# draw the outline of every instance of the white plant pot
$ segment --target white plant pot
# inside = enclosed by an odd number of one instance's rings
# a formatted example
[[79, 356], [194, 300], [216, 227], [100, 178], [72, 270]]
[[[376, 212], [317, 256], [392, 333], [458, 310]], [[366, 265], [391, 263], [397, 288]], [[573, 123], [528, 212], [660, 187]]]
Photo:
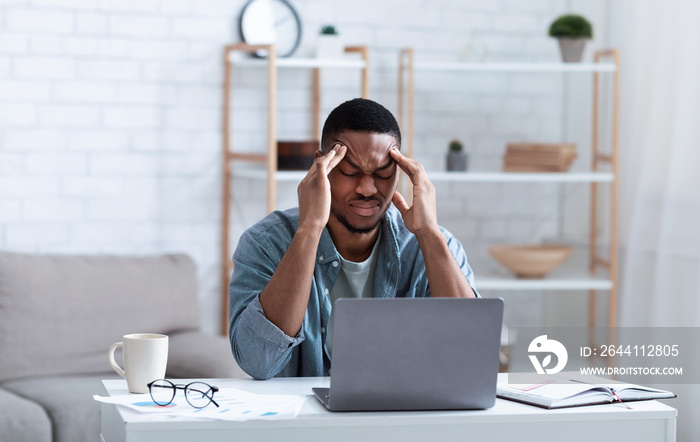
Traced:
[[319, 35], [317, 41], [316, 58], [335, 59], [343, 58], [344, 52], [342, 41], [339, 35]]

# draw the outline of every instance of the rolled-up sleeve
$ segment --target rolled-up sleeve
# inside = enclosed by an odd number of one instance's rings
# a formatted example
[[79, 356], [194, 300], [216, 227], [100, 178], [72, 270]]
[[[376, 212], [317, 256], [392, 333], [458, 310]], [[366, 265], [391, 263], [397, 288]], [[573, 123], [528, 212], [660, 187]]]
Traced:
[[240, 239], [233, 257], [234, 270], [229, 290], [230, 294], [229, 311], [230, 315], [229, 334], [233, 354], [240, 367], [251, 376], [257, 379], [268, 379], [278, 374], [290, 360], [294, 348], [304, 340], [303, 330], [295, 337], [288, 336], [266, 318], [259, 300], [259, 294], [269, 282], [284, 252], [281, 247], [275, 247], [267, 241], [263, 235], [258, 235], [247, 230]]

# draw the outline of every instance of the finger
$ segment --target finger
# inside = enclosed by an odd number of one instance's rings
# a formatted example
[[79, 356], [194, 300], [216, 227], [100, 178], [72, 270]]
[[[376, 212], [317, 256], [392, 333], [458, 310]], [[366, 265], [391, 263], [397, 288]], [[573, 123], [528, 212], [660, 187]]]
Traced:
[[392, 157], [403, 170], [409, 175], [414, 174], [420, 172], [420, 163], [407, 157], [397, 149], [391, 149], [390, 153]]
[[401, 214], [403, 216], [410, 208], [401, 194], [397, 191], [396, 190], [392, 198], [392, 201]]
[[422, 170], [418, 161], [413, 160], [406, 157], [397, 149], [390, 150], [390, 154], [394, 159], [400, 168], [408, 175], [411, 180], [413, 184], [417, 184], [417, 179], [416, 179]]
[[346, 154], [347, 152], [347, 147], [343, 145], [339, 145], [336, 155], [332, 157], [326, 169], [327, 174], [328, 173], [336, 167], [342, 160]]
[[320, 173], [327, 174], [327, 169], [329, 164], [333, 158], [337, 155], [338, 151], [340, 145], [338, 144], [324, 155], [316, 158], [315, 163], [316, 167], [312, 169], [314, 169]]
[[314, 176], [315, 176], [318, 171], [319, 160], [315, 159], [306, 175], [302, 180], [302, 183], [307, 181], [310, 179]]
[[314, 168], [316, 173], [321, 176], [323, 176], [327, 175], [325, 162], [321, 161], [318, 161], [315, 165], [316, 167]]
[[334, 158], [336, 158], [340, 151], [344, 146], [338, 143], [334, 145], [334, 147], [325, 154], [317, 159], [324, 166], [324, 170], [328, 170], [329, 166]]

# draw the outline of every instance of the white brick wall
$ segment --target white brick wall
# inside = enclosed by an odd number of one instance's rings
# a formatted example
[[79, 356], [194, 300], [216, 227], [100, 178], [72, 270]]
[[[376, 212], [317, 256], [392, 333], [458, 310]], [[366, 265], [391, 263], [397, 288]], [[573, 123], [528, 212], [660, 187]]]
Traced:
[[164, 37], [168, 36], [168, 18], [164, 16], [163, 17], [153, 16], [136, 16], [132, 14], [125, 15], [117, 14], [111, 14], [108, 18], [108, 30], [111, 35], [126, 36], [151, 37]]
[[6, 13], [6, 26], [8, 30], [25, 31], [29, 31], [41, 34], [50, 34], [57, 33], [68, 34], [73, 32], [74, 16], [73, 12], [62, 12], [47, 10], [29, 9], [19, 8], [17, 9], [8, 9]]
[[55, 83], [53, 90], [53, 96], [56, 101], [77, 102], [91, 102], [96, 103], [105, 102], [107, 103], [115, 100], [116, 90], [115, 85], [96, 82], [82, 81], [80, 82], [73, 81], [62, 83]]
[[[176, 250], [190, 253], [198, 262], [205, 327], [212, 332], [217, 330], [221, 176], [221, 55], [223, 45], [238, 40], [237, 19], [245, 0], [21, 0], [0, 2], [0, 249], [72, 253], [156, 253]], [[456, 60], [474, 29], [490, 60], [557, 60], [556, 44], [545, 36], [550, 19], [567, 9], [566, 0], [446, 0], [438, 3], [426, 0], [396, 0], [336, 2], [321, 0], [293, 0], [304, 22], [304, 35], [298, 55], [312, 54], [316, 31], [323, 23], [335, 23], [348, 43], [372, 45], [371, 95], [395, 111], [397, 49], [412, 45], [423, 59]], [[560, 115], [565, 84], [559, 76], [421, 73], [416, 78], [416, 157], [432, 170], [443, 169], [447, 140], [458, 136], [465, 141], [472, 168], [498, 169], [505, 143], [520, 138], [558, 140], [563, 137]], [[468, 249], [475, 271], [493, 266], [485, 251], [487, 244], [557, 234], [556, 222], [543, 225], [538, 213], [556, 206], [557, 193], [546, 187], [439, 184], [441, 223], [456, 233]], [[236, 71], [234, 99], [234, 146], [253, 151], [264, 150], [267, 119], [264, 70]], [[291, 139], [310, 136], [310, 72], [295, 70], [279, 73], [279, 136]], [[236, 180], [233, 228], [234, 236], [264, 215], [265, 183]], [[324, 73], [323, 113], [344, 100], [359, 95], [359, 74], [352, 72]], [[279, 189], [279, 208], [296, 206], [295, 184]]]
[[138, 80], [141, 68], [138, 62], [128, 61], [107, 61], [101, 59], [95, 60], [77, 61], [76, 73], [76, 77], [81, 79], [122, 80]]
[[0, 76], [7, 76], [9, 72], [10, 68], [10, 58], [8, 57], [0, 57]]
[[57, 79], [59, 78], [70, 79], [74, 78], [76, 69], [75, 70], [76, 61], [68, 58], [27, 56], [27, 57], [17, 56], [13, 58], [13, 77], [20, 79], [43, 78]]

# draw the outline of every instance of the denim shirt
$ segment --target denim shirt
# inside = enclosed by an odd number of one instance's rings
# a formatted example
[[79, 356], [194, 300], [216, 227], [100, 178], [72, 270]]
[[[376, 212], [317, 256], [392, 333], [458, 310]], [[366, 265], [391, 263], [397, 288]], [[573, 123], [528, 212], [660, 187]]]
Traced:
[[[298, 225], [298, 208], [273, 212], [245, 232], [241, 237], [233, 257], [234, 269], [230, 286], [230, 317], [229, 336], [234, 357], [243, 370], [256, 379], [266, 379], [276, 376], [329, 376], [330, 360], [326, 351], [326, 332], [332, 309], [329, 294], [340, 271], [340, 258], [328, 231], [324, 229], [319, 242], [311, 290], [306, 312], [300, 331], [293, 337], [288, 336], [266, 318], [258, 297], [268, 283], [292, 240]], [[423, 257], [416, 238], [405, 226], [398, 210], [391, 206], [379, 224], [382, 231], [377, 259], [374, 287], [374, 297], [430, 297], [430, 291]], [[451, 251], [469, 284], [474, 287], [473, 273], [468, 264], [465, 252], [459, 241], [446, 230], [441, 228]]]

